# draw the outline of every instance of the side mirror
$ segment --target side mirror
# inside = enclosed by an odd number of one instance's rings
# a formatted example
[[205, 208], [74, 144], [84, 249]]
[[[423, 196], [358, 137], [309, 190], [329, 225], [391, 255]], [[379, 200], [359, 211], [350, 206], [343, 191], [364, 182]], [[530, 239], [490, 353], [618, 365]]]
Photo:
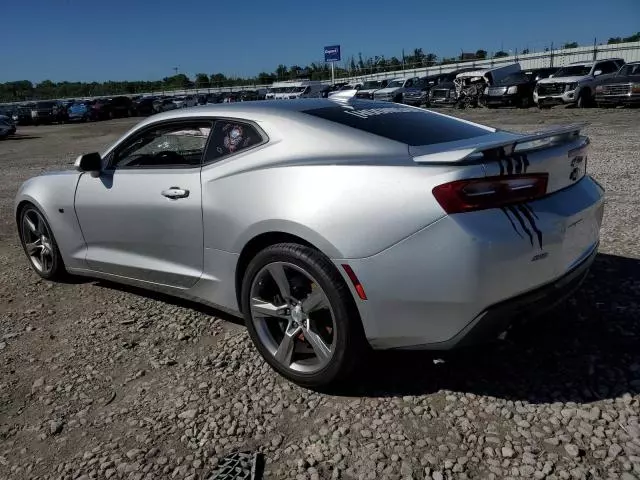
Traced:
[[76, 169], [82, 172], [100, 172], [102, 168], [102, 159], [99, 153], [95, 152], [79, 155], [76, 160], [75, 165]]
[[594, 76], [598, 76], [602, 74], [602, 70], [597, 70], [594, 72]]

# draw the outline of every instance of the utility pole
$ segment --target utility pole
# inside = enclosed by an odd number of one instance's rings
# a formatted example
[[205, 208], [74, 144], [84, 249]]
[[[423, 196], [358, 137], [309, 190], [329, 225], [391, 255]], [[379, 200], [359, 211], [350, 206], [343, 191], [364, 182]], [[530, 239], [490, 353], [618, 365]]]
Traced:
[[597, 38], [594, 37], [593, 57], [593, 61], [595, 61], [597, 58]]
[[553, 67], [554, 65], [554, 52], [553, 54], [554, 48], [554, 44], [555, 43], [551, 42], [550, 57], [550, 67]]
[[174, 67], [172, 68], [174, 71], [176, 76], [178, 73], [178, 67]]

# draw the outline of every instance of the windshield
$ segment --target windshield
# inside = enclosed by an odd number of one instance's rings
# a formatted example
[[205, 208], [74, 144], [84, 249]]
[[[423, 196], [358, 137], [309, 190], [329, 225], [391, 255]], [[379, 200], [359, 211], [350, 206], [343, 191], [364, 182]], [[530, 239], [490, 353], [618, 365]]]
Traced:
[[52, 107], [56, 106], [56, 102], [39, 102], [36, 104], [36, 108], [40, 108], [44, 109], [49, 108], [54, 108]]
[[572, 66], [564, 67], [554, 74], [554, 78], [555, 77], [584, 76], [589, 75], [592, 67], [591, 65], [576, 65]]
[[530, 77], [523, 73], [516, 73], [509, 75], [496, 84], [503, 86], [517, 84], [527, 82], [530, 80]]
[[636, 64], [630, 64], [624, 65], [618, 73], [618, 75], [625, 76], [640, 76], [640, 63]]
[[405, 81], [403, 80], [394, 80], [388, 83], [387, 88], [396, 88], [401, 87], [403, 86]]
[[380, 88], [380, 82], [376, 81], [366, 81], [368, 82], [364, 82], [362, 88], [363, 89], [367, 90], [368, 89], [373, 89]]

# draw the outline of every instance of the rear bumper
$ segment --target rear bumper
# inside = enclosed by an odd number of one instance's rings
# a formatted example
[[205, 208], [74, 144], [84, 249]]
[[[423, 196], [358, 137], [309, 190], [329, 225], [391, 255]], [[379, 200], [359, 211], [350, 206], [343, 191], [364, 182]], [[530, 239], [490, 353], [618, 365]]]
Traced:
[[590, 253], [571, 270], [557, 280], [529, 292], [501, 302], [490, 307], [483, 312], [462, 331], [448, 342], [448, 348], [469, 346], [492, 341], [512, 326], [514, 322], [534, 318], [552, 309], [576, 291], [585, 279], [597, 255], [597, 245], [595, 245]]
[[366, 258], [334, 260], [339, 268], [342, 263], [349, 263], [364, 288], [368, 299], [362, 302], [353, 291], [368, 341], [374, 349], [422, 349], [447, 350], [462, 344], [473, 343], [502, 329], [519, 315], [523, 306], [534, 312], [551, 301], [547, 298], [539, 301], [541, 291], [562, 298], [574, 283], [566, 281], [581, 264], [587, 267], [598, 246], [604, 206], [604, 191], [592, 178], [585, 177], [572, 186], [541, 199], [511, 210], [497, 209], [445, 216], [407, 238], [375, 255]]

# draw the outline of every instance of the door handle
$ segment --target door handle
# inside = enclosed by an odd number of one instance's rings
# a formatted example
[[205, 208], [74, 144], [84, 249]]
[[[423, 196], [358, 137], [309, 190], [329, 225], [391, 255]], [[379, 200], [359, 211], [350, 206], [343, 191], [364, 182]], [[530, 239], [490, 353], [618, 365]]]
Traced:
[[174, 199], [185, 198], [189, 196], [189, 190], [183, 189], [179, 187], [170, 187], [170, 188], [162, 191], [161, 194], [166, 197], [172, 199]]

